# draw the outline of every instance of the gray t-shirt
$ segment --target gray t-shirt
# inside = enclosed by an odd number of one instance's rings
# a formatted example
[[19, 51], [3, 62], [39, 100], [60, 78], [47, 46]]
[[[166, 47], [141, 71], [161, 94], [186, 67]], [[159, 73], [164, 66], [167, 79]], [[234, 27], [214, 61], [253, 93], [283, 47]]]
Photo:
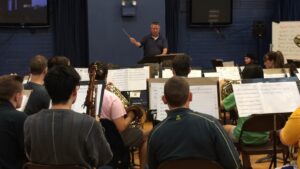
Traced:
[[60, 165], [70, 165], [74, 164], [83, 166], [87, 168], [99, 167], [109, 162], [112, 158], [112, 153], [110, 147], [105, 138], [101, 124], [91, 117], [77, 113], [71, 110], [55, 109], [51, 109], [49, 110], [43, 110], [33, 115], [26, 119], [24, 126], [25, 152], [29, 155], [30, 161], [41, 164]]

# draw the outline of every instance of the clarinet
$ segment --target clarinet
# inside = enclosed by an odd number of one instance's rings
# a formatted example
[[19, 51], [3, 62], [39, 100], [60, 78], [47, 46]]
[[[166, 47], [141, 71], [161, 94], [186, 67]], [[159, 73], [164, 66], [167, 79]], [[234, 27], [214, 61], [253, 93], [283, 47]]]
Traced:
[[91, 71], [90, 69], [89, 76], [90, 80], [88, 86], [87, 95], [85, 101], [85, 105], [87, 109], [87, 110], [86, 114], [95, 118], [96, 118], [95, 100], [95, 80], [97, 67], [98, 66], [94, 65], [92, 66], [91, 67]]

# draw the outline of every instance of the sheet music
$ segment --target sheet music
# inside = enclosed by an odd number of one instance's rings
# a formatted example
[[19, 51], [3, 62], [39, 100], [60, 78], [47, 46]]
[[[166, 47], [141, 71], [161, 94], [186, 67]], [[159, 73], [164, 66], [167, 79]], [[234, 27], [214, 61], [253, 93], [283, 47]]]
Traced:
[[72, 106], [72, 110], [76, 111], [74, 112], [82, 113], [86, 113], [86, 107], [84, 105], [87, 93], [88, 87], [88, 85], [81, 85], [78, 91], [77, 92], [77, 97], [75, 102]]
[[[189, 78], [202, 77], [202, 70], [192, 69], [190, 73], [188, 75]], [[162, 78], [169, 78], [173, 77], [173, 73], [171, 69], [164, 69], [162, 72]]]
[[263, 83], [241, 84], [234, 84], [233, 87], [234, 92], [238, 110], [240, 117], [245, 117], [254, 114], [280, 113], [287, 112], [293, 112], [296, 108], [300, 106], [300, 97], [299, 92], [297, 86], [295, 82], [277, 82], [275, 83]]
[[265, 78], [284, 78], [285, 76], [285, 74], [283, 73], [270, 74], [266, 74], [265, 72], [264, 77]]
[[218, 99], [217, 86], [218, 85], [202, 85], [198, 86], [190, 86], [190, 90], [192, 94], [192, 101], [190, 104], [191, 109], [198, 112], [211, 115], [218, 119], [219, 119]]
[[217, 72], [206, 72], [205, 74], [204, 72], [204, 77], [219, 77], [219, 73]]
[[95, 87], [97, 87], [96, 90], [96, 102], [95, 100], [96, 104], [96, 115], [98, 115], [100, 111], [100, 104], [102, 92], [103, 85], [101, 84], [99, 84]]
[[81, 81], [89, 81], [89, 75], [88, 68], [75, 68], [75, 69], [80, 76], [81, 77]]
[[21, 111], [23, 112], [27, 104], [32, 91], [33, 90], [23, 90], [23, 94], [22, 92], [23, 97], [21, 105], [21, 107], [16, 110]]
[[149, 78], [150, 70], [149, 66], [146, 66], [142, 68], [134, 68], [120, 69], [108, 70], [108, 75], [107, 80], [108, 82], [112, 82], [120, 91], [127, 91], [142, 90], [146, 90], [147, 87], [146, 80]]
[[[192, 110], [211, 115], [217, 118], [219, 118], [218, 100], [217, 85], [190, 85], [190, 90], [193, 96], [193, 99], [191, 103], [190, 102], [190, 107]], [[168, 110], [168, 106], [162, 102], [162, 97], [164, 94], [164, 83], [150, 83], [150, 87], [149, 91], [150, 99], [149, 105], [151, 110], [157, 110], [157, 115], [156, 119], [160, 121], [161, 121], [167, 117], [166, 110]]]
[[237, 67], [216, 67], [217, 72], [219, 73], [219, 77], [223, 79], [232, 80], [239, 80], [241, 79], [239, 71], [239, 68]]
[[300, 79], [300, 73], [296, 73], [296, 75], [298, 79], [299, 81]]
[[191, 71], [188, 75], [189, 78], [196, 77], [194, 78], [198, 77], [202, 77], [202, 70], [193, 69], [195, 70], [191, 70]]
[[173, 73], [171, 69], [163, 69], [162, 72], [162, 78], [169, 78], [173, 77]]
[[141, 68], [134, 68], [128, 69], [128, 89], [126, 91], [144, 90], [148, 89], [147, 88], [147, 80], [149, 77], [150, 71], [150, 67], [148, 66]]

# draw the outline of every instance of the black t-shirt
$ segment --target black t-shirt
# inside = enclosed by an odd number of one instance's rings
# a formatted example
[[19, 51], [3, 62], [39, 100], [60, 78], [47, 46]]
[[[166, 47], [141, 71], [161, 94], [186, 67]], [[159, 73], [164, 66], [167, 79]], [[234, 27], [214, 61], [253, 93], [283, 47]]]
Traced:
[[149, 35], [145, 36], [141, 41], [141, 46], [139, 46], [144, 48], [144, 56], [152, 56], [156, 55], [161, 54], [164, 48], [168, 48], [168, 44], [166, 38], [162, 37], [164, 36], [159, 35], [158, 39], [155, 40], [151, 35]]
[[32, 90], [32, 92], [30, 96], [26, 106], [24, 110], [25, 113], [29, 115], [34, 114], [38, 112], [43, 109], [48, 109], [49, 107], [50, 102], [50, 98], [44, 86], [42, 85], [31, 82], [28, 82], [28, 83], [24, 85], [24, 89], [28, 90]]
[[17, 111], [10, 102], [6, 101], [1, 101], [0, 99], [0, 168], [3, 169], [21, 169], [23, 164], [25, 160], [24, 145], [24, 141], [23, 128], [24, 122], [27, 116], [25, 113]]

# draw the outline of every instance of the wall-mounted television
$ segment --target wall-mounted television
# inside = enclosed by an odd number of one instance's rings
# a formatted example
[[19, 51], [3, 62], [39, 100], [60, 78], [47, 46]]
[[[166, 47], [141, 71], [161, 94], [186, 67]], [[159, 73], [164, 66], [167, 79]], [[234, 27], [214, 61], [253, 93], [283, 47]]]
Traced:
[[48, 7], [48, 0], [0, 0], [0, 27], [39, 27], [37, 26], [45, 27], [49, 26]]
[[189, 1], [188, 18], [189, 22], [189, 26], [194, 26], [213, 25], [227, 25], [232, 23], [232, 0], [191, 0]]

